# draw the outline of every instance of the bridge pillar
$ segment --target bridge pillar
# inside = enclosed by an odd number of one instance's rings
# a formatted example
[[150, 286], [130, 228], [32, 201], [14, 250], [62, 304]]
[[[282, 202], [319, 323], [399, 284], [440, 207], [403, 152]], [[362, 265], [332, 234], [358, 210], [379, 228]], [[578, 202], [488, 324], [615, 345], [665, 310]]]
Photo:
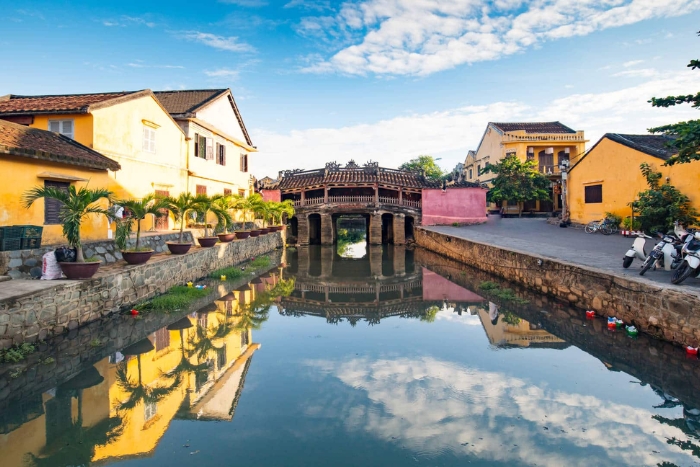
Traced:
[[298, 223], [297, 230], [298, 232], [297, 241], [299, 245], [309, 245], [310, 241], [309, 240], [309, 224], [307, 215], [304, 214], [297, 216]]
[[382, 277], [382, 256], [383, 250], [381, 246], [372, 245], [368, 248], [369, 250], [369, 257], [370, 263], [371, 273], [373, 277]]
[[382, 245], [382, 217], [381, 213], [373, 213], [370, 218], [369, 239], [369, 244], [374, 245]]
[[397, 276], [405, 276], [406, 272], [406, 264], [405, 260], [406, 256], [406, 250], [404, 246], [395, 246], [394, 249], [393, 261], [394, 273]]
[[394, 214], [393, 219], [393, 237], [395, 245], [401, 245], [405, 244], [405, 214]]
[[321, 214], [321, 245], [333, 245], [334, 241], [334, 237], [333, 220], [331, 214]]
[[333, 261], [335, 254], [335, 248], [321, 248], [321, 278], [327, 278], [332, 276], [333, 268]]

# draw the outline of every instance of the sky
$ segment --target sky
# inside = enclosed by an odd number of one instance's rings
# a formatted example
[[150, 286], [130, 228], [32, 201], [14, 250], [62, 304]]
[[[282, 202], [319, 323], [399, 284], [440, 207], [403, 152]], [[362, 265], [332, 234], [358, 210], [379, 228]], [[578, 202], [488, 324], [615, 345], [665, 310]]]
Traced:
[[653, 96], [696, 93], [700, 85], [700, 72], [685, 67], [700, 49], [700, 0], [278, 0], [121, 1], [117, 2], [0, 0], [4, 19], [0, 26], [0, 94], [32, 95], [137, 90], [231, 88], [258, 153], [251, 158], [251, 171], [259, 178], [287, 169], [323, 167], [326, 162], [375, 161], [389, 168], [422, 154], [433, 155], [444, 169], [450, 170], [476, 148], [489, 121], [559, 121], [585, 133], [591, 147], [605, 132], [644, 133], [651, 127], [699, 117], [697, 111], [687, 106], [665, 109], [652, 108], [647, 101]]

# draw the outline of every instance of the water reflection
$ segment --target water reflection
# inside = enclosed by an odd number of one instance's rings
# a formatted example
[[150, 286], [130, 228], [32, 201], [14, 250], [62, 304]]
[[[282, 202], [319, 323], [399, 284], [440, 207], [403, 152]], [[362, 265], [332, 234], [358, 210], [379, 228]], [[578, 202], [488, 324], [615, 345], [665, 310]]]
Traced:
[[347, 258], [332, 247], [312, 247], [286, 251], [284, 269], [273, 269], [187, 316], [173, 316], [167, 325], [147, 335], [142, 335], [49, 390], [36, 396], [28, 392], [10, 410], [0, 412], [0, 453], [4, 465], [83, 465], [128, 462], [140, 465], [231, 465], [233, 456], [253, 465], [490, 465], [654, 465], [667, 467], [697, 465], [700, 455], [700, 401], [692, 384], [700, 375], [697, 360], [688, 360], [674, 348], [641, 336], [637, 340], [607, 329], [603, 322], [585, 320], [581, 312], [524, 291], [497, 294], [490, 277], [425, 252], [398, 247], [367, 247], [361, 258]]

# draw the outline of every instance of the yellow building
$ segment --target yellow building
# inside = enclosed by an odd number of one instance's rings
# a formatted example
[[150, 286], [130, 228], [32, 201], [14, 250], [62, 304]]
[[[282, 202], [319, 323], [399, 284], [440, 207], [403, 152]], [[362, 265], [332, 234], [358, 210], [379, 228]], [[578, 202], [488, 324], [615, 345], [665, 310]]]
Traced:
[[[120, 172], [110, 172], [107, 182], [93, 180], [91, 186], [103, 186], [113, 191], [118, 198], [140, 198], [155, 191], [161, 194], [177, 195], [187, 189], [187, 147], [184, 133], [150, 90], [132, 92], [39, 96], [27, 96], [9, 95], [0, 97], [0, 119], [61, 134], [95, 150], [117, 162], [121, 167]], [[163, 218], [157, 227], [164, 230], [169, 228], [168, 219]], [[97, 238], [109, 238], [108, 232], [105, 228]], [[147, 229], [153, 227], [151, 219], [147, 219], [143, 227]], [[21, 187], [22, 192], [36, 183]]]
[[236, 194], [247, 196], [251, 193], [251, 177], [249, 171], [249, 154], [257, 151], [252, 142], [230, 89], [214, 89], [210, 90], [189, 90], [156, 92], [155, 95], [180, 126], [187, 137], [187, 150], [188, 190], [193, 193], [210, 195], [219, 194]]
[[[28, 189], [38, 185], [66, 188], [71, 185], [98, 187], [113, 184], [121, 164], [67, 137], [54, 133], [0, 120], [0, 157], [1, 165], [6, 176], [0, 187], [0, 225], [38, 225], [44, 227], [42, 238], [45, 244], [65, 243], [58, 217], [60, 206], [56, 201], [39, 199], [28, 210], [21, 205], [21, 194]], [[85, 240], [100, 239], [107, 235], [108, 224], [105, 216], [91, 216], [83, 222], [82, 236]]]
[[665, 181], [672, 184], [691, 199], [695, 207], [700, 210], [700, 195], [697, 190], [700, 185], [700, 162], [695, 162], [667, 167], [662, 164], [677, 152], [667, 146], [670, 138], [660, 135], [631, 135], [607, 133], [570, 169], [568, 186], [570, 217], [573, 222], [584, 223], [604, 218], [606, 212], [614, 213], [624, 218], [631, 215], [630, 202], [634, 201], [638, 193], [648, 188], [646, 181], [640, 170], [640, 164], [647, 163], [656, 171], [661, 172]]
[[561, 209], [561, 176], [560, 165], [567, 160], [572, 166], [584, 152], [586, 142], [583, 131], [576, 131], [558, 122], [519, 122], [500, 123], [490, 121], [476, 151], [470, 151], [465, 160], [464, 167], [466, 181], [488, 183], [496, 176], [492, 173], [480, 174], [487, 164], [496, 164], [509, 155], [516, 155], [521, 161], [534, 160], [540, 172], [546, 175], [551, 180], [550, 201], [534, 201], [525, 203], [523, 211], [550, 213]]
[[[505, 318], [503, 310], [499, 310], [497, 306], [493, 303], [489, 302], [488, 308], [481, 308], [477, 309], [478, 314], [485, 332], [491, 345], [502, 347], [552, 348], [557, 349], [568, 348], [568, 343], [538, 326], [514, 315], [512, 315], [509, 323]], [[498, 316], [494, 319], [490, 316]]]

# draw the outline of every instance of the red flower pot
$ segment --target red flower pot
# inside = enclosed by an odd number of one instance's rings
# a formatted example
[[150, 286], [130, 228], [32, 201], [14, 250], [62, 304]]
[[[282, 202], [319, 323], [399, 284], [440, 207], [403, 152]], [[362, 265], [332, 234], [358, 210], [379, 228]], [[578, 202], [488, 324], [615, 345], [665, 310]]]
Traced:
[[144, 264], [150, 259], [154, 252], [152, 249], [148, 251], [121, 251], [124, 260], [129, 264], [135, 265], [140, 264]]
[[218, 237], [200, 237], [197, 239], [201, 247], [205, 248], [209, 248], [212, 247], [219, 241]]
[[257, 237], [261, 235], [262, 234], [262, 230], [257, 229], [255, 230], [251, 230], [250, 232], [250, 236], [253, 237]]
[[176, 243], [166, 242], [167, 246], [172, 255], [182, 255], [187, 253], [190, 249], [192, 245], [191, 243]]
[[251, 233], [250, 231], [237, 231], [235, 234], [237, 239], [245, 239], [249, 237], [250, 237]]
[[232, 233], [229, 233], [225, 234], [218, 234], [217, 236], [220, 242], [224, 243], [228, 243], [233, 241], [236, 236], [236, 234]]
[[63, 272], [68, 279], [89, 279], [93, 277], [99, 269], [101, 262], [86, 262], [82, 263], [74, 262], [60, 262], [59, 264]]

